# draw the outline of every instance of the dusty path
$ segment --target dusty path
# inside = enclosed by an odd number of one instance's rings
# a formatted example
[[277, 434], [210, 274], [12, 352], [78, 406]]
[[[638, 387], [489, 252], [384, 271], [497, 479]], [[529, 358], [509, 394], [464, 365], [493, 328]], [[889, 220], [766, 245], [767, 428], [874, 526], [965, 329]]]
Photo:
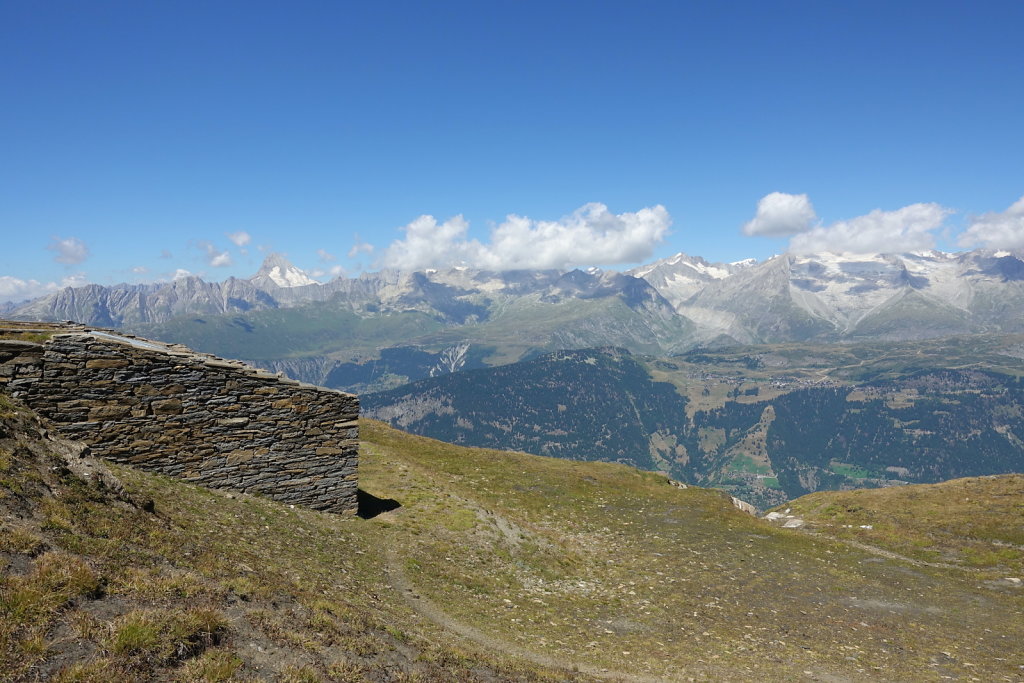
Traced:
[[841, 543], [881, 557], [907, 563], [914, 566], [958, 570], [966, 572], [980, 572], [980, 568], [968, 567], [942, 562], [932, 562], [916, 559], [885, 549], [851, 539], [832, 536], [805, 527], [799, 530], [806, 534], [820, 538], [826, 539]]
[[532, 651], [511, 642], [493, 637], [472, 626], [454, 619], [435, 604], [416, 590], [406, 576], [398, 559], [392, 550], [387, 550], [386, 555], [386, 571], [392, 587], [405, 599], [412, 609], [435, 624], [485, 648], [529, 661], [537, 665], [552, 669], [578, 672], [589, 677], [614, 681], [645, 683], [659, 683], [667, 679], [617, 672], [577, 662], [567, 661]]

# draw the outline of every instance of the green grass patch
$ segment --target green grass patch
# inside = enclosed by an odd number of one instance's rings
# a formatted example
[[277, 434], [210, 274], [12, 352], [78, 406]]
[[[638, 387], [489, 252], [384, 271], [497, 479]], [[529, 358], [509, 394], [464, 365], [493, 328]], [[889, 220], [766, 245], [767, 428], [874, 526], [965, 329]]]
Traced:
[[829, 466], [830, 470], [835, 473], [853, 479], [864, 479], [873, 475], [869, 470], [854, 465], [832, 461]]

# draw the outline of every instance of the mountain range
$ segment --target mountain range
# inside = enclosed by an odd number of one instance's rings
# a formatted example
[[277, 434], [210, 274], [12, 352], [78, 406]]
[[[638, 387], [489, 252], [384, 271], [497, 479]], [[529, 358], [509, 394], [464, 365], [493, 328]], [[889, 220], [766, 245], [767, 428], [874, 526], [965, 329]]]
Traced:
[[783, 254], [761, 262], [712, 263], [683, 253], [622, 273], [597, 269], [493, 272], [463, 268], [409, 272], [386, 270], [320, 284], [279, 254], [270, 255], [251, 278], [209, 282], [193, 275], [164, 283], [66, 288], [44, 297], [10, 307], [6, 315], [15, 319], [74, 320], [88, 324], [123, 328], [154, 338], [177, 341], [208, 352], [248, 360], [302, 379], [356, 391], [381, 390], [444, 371], [446, 356], [450, 368], [499, 365], [562, 349], [615, 346], [640, 354], [671, 355], [702, 346], [813, 341], [824, 343], [856, 341], [926, 339], [966, 333], [1011, 333], [1024, 331], [1024, 260], [1019, 252], [979, 250], [953, 254], [936, 251], [887, 255]]

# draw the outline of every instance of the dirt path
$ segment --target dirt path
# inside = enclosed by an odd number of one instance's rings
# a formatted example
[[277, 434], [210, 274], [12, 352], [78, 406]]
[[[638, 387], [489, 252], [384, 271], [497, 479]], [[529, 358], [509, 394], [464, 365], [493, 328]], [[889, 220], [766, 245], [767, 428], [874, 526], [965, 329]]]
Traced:
[[958, 570], [966, 572], [980, 572], [978, 568], [962, 566], [948, 563], [919, 560], [878, 547], [851, 539], [832, 536], [804, 527], [801, 531], [806, 534], [839, 542], [878, 556], [907, 563], [914, 566]]
[[537, 665], [552, 669], [577, 672], [594, 678], [615, 681], [643, 683], [658, 683], [666, 679], [612, 671], [577, 662], [567, 661], [532, 651], [510, 642], [491, 636], [472, 626], [456, 620], [416, 590], [406, 576], [395, 553], [389, 550], [386, 554], [386, 571], [392, 586], [415, 611], [435, 624], [487, 649], [530, 661]]

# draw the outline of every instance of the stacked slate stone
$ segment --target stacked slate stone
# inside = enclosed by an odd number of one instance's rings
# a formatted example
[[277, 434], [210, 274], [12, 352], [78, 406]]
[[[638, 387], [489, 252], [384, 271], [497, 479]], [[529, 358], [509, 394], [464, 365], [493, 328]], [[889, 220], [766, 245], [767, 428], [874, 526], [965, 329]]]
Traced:
[[331, 512], [353, 512], [356, 508], [359, 400], [353, 395], [292, 381], [239, 363], [193, 352], [183, 347], [127, 338], [106, 332], [78, 331], [53, 335], [46, 343], [0, 341], [0, 381], [7, 391], [50, 420], [65, 437], [89, 443], [94, 455], [208, 486], [262, 494], [283, 502]]

